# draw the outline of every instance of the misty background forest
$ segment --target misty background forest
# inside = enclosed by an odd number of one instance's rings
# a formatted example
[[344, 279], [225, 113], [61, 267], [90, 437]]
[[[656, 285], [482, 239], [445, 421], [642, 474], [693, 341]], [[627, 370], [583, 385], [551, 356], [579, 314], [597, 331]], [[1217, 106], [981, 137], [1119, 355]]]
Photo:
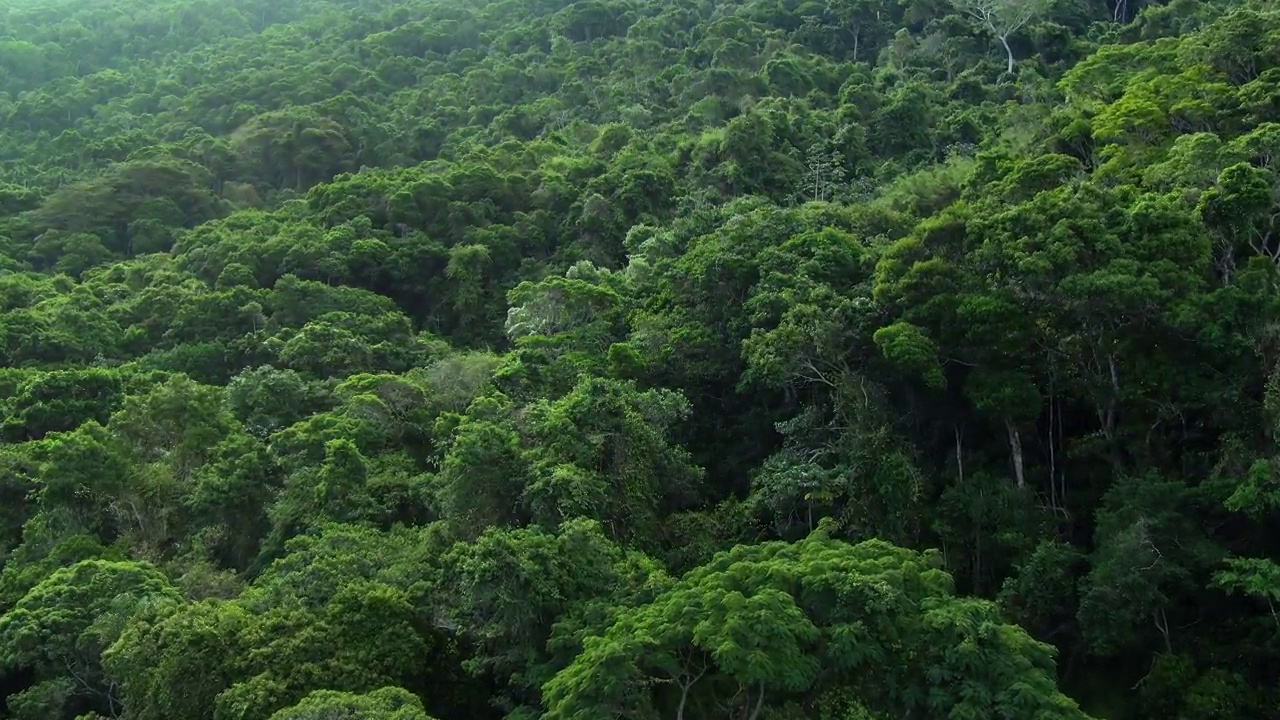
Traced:
[[1250, 720], [1280, 717], [1280, 6], [1258, 0], [7, 0], [0, 5], [0, 719], [45, 720]]

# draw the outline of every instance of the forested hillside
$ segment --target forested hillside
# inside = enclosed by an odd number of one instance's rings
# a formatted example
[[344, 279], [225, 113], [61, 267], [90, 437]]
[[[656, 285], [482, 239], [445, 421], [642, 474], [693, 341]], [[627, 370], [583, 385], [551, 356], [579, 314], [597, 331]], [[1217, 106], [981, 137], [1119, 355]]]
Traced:
[[0, 717], [16, 720], [1238, 720], [1280, 717], [1280, 413], [1280, 5], [1259, 0], [7, 0], [0, 14]]

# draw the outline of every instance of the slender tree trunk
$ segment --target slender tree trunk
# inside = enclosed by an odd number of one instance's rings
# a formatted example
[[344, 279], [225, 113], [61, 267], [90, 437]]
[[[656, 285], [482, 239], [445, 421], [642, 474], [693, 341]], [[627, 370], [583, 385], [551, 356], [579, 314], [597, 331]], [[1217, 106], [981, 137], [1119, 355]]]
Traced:
[[1005, 421], [1010, 447], [1015, 476], [1016, 484], [1018, 488], [1023, 488], [1025, 484], [1024, 464], [1023, 453], [1020, 435], [1011, 418], [1006, 418]]
[[765, 690], [763, 680], [760, 684], [759, 694], [757, 697], [755, 705], [751, 712], [748, 720], [757, 720], [761, 712], [765, 696]]
[[[1066, 469], [1067, 467], [1065, 459], [1058, 473], [1058, 496], [1065, 513], [1066, 503]], [[1063, 424], [1062, 417], [1062, 406], [1059, 402], [1056, 409], [1057, 411], [1057, 420], [1056, 424], [1057, 432], [1057, 446], [1065, 451]]]
[[1014, 73], [1015, 67], [1015, 59], [1007, 37], [1002, 35], [999, 38], [1007, 54], [1007, 73], [1011, 75]]
[[1048, 433], [1049, 471], [1051, 483], [1051, 496], [1056, 503], [1056, 463], [1055, 440], [1055, 421], [1056, 399], [1051, 385], [1049, 400]]
[[1171, 637], [1165, 610], [1162, 608], [1157, 610], [1153, 617], [1156, 626], [1163, 638], [1167, 652], [1172, 653]]
[[1117, 406], [1120, 393], [1120, 384], [1118, 370], [1116, 364], [1114, 354], [1108, 354], [1107, 359], [1109, 373], [1112, 393], [1109, 399], [1106, 412], [1105, 434], [1109, 441], [1113, 437], [1116, 419]]
[[698, 674], [690, 679], [686, 682], [681, 684], [681, 695], [677, 711], [677, 720], [684, 720], [684, 714], [688, 699], [689, 692], [692, 686], [700, 680], [706, 672], [705, 666]]

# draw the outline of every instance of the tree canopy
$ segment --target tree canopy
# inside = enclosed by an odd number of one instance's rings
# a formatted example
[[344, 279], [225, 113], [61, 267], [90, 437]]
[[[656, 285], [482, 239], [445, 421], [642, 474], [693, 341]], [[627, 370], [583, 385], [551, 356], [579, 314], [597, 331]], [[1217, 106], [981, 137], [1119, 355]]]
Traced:
[[40, 0], [17, 0], [0, 9], [0, 720], [817, 720], [966, 719], [1254, 720], [1280, 709], [1280, 332], [1280, 8], [1267, 0], [834, 0]]

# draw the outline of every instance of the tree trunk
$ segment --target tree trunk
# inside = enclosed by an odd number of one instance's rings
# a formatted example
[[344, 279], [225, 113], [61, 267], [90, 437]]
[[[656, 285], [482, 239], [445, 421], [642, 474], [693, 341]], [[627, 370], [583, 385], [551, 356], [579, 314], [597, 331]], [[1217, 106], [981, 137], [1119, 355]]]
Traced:
[[757, 720], [759, 717], [762, 709], [765, 696], [765, 690], [763, 680], [760, 684], [759, 694], [756, 700], [755, 706], [752, 710], [748, 720]]
[[1162, 635], [1167, 652], [1172, 653], [1171, 637], [1165, 610], [1161, 608], [1154, 613], [1153, 617], [1156, 626]]
[[1055, 397], [1051, 383], [1049, 399], [1048, 430], [1047, 436], [1048, 442], [1049, 466], [1050, 491], [1051, 505], [1056, 508], [1057, 504], [1056, 459], [1054, 431], [1055, 427]]
[[1006, 418], [1005, 421], [1010, 447], [1016, 482], [1017, 487], [1022, 489], [1025, 485], [1024, 460], [1020, 435], [1011, 418]]
[[999, 38], [1007, 54], [1007, 74], [1013, 75], [1015, 68], [1015, 59], [1007, 37], [1002, 35]]
[[684, 720], [684, 714], [688, 699], [688, 695], [691, 687], [699, 681], [707, 671], [705, 666], [701, 671], [686, 682], [681, 684], [681, 695], [677, 711], [677, 720]]
[[1109, 441], [1113, 438], [1116, 419], [1117, 406], [1120, 393], [1120, 383], [1114, 355], [1109, 353], [1107, 357], [1108, 368], [1112, 393], [1107, 405], [1104, 432]]

